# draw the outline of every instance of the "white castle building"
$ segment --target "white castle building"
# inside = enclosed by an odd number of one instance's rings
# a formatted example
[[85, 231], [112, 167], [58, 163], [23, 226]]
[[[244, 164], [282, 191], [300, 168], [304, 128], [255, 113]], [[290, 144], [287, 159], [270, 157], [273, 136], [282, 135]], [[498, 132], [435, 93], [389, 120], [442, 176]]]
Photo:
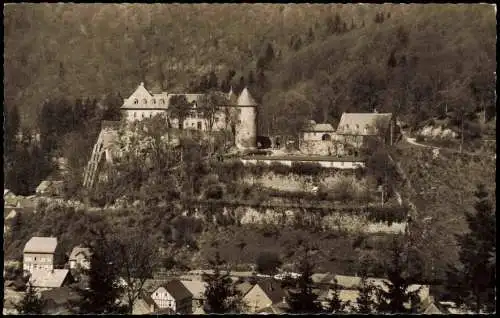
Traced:
[[[209, 129], [209, 125], [207, 119], [203, 117], [197, 109], [201, 101], [204, 94], [173, 94], [165, 92], [154, 94], [150, 92], [144, 87], [144, 83], [140, 83], [136, 90], [124, 102], [121, 108], [123, 112], [123, 116], [126, 121], [131, 122], [153, 117], [159, 114], [166, 116], [173, 127], [178, 127], [178, 119], [171, 117], [168, 111], [171, 98], [177, 95], [184, 95], [186, 99], [192, 106], [192, 110], [190, 115], [184, 119], [182, 126], [187, 129], [193, 129], [205, 131]], [[246, 87], [245, 87], [238, 98], [231, 90], [228, 94], [224, 94], [228, 102], [224, 105], [219, 105], [219, 110], [216, 114], [212, 129], [216, 131], [232, 129], [235, 136], [235, 143], [237, 148], [242, 149], [252, 149], [256, 147], [257, 127], [257, 104]]]

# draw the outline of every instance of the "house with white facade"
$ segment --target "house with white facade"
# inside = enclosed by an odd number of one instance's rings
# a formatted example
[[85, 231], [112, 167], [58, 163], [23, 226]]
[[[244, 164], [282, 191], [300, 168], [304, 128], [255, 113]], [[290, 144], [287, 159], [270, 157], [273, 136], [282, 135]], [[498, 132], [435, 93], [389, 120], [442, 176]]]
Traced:
[[159, 287], [151, 294], [151, 297], [157, 306], [161, 309], [172, 309], [175, 313], [188, 314], [192, 313], [192, 302], [193, 296], [191, 293], [180, 280], [175, 279], [170, 281], [166, 284]]
[[26, 244], [23, 253], [23, 269], [29, 272], [37, 270], [41, 270], [52, 271], [54, 268], [54, 257], [57, 246], [57, 238], [53, 237], [32, 237]]

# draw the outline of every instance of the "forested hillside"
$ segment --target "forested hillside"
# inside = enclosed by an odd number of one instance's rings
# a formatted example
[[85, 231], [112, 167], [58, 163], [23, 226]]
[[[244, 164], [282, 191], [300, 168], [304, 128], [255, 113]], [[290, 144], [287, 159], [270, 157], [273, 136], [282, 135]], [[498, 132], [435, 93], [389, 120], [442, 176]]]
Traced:
[[389, 111], [401, 110], [401, 114], [415, 114], [408, 122], [426, 119], [463, 106], [467, 110], [494, 108], [496, 38], [495, 10], [491, 5], [285, 5], [278, 4], [208, 5], [157, 5], [18, 4], [5, 6], [4, 13], [5, 69], [4, 90], [6, 106], [18, 106], [23, 121], [29, 126], [33, 125], [44, 101], [63, 96], [72, 99], [117, 94], [127, 97], [139, 82], [144, 81], [148, 88], [171, 91], [200, 91], [212, 87], [241, 89], [242, 84], [251, 86], [257, 98], [262, 101], [260, 128], [261, 132], [280, 131], [294, 133], [303, 120], [312, 117], [318, 121], [338, 119], [342, 110]]

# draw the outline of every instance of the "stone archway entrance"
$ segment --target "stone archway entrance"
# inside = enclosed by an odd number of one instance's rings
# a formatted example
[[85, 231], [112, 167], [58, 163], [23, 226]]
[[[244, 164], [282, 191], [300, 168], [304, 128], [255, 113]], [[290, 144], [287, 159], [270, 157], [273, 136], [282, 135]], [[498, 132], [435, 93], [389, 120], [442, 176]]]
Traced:
[[325, 134], [322, 136], [322, 140], [325, 141], [329, 141], [331, 140], [331, 136], [329, 134]]

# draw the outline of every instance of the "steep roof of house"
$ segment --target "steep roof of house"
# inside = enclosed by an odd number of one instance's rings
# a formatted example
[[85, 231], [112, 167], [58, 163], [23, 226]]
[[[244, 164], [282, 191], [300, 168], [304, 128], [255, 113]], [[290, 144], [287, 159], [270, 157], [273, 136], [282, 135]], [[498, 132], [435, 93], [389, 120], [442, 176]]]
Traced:
[[251, 95], [248, 89], [245, 87], [241, 93], [237, 100], [237, 105], [240, 106], [256, 106], [257, 104], [255, 100]]
[[266, 279], [257, 283], [257, 284], [266, 294], [273, 303], [277, 303], [282, 302], [283, 298], [287, 296], [285, 292], [282, 288], [280, 282], [277, 281], [273, 279]]
[[319, 283], [323, 282], [323, 281], [331, 276], [331, 274], [327, 273], [316, 273], [312, 275], [311, 278], [314, 284], [315, 283]]
[[380, 125], [384, 128], [388, 127], [389, 124], [392, 117], [392, 113], [343, 113], [337, 128], [337, 133], [342, 134], [346, 134], [367, 135], [376, 134], [374, 128]]
[[53, 237], [32, 237], [26, 244], [24, 249], [23, 252], [26, 253], [55, 253], [55, 252], [57, 245], [57, 238]]
[[76, 246], [78, 247], [74, 247], [69, 257], [69, 260], [74, 260], [79, 254], [83, 254], [87, 258], [91, 256], [91, 252], [89, 248], [82, 247]]
[[200, 299], [205, 299], [205, 291], [207, 286], [207, 282], [192, 280], [194, 281], [188, 280], [181, 280], [182, 284], [186, 287], [193, 296], [193, 298]]
[[[340, 275], [336, 275], [335, 274], [334, 279], [336, 279], [339, 286], [346, 289], [354, 289], [358, 287], [361, 281], [361, 277], [350, 276]], [[330, 282], [330, 284], [334, 282], [333, 278]]]
[[446, 312], [438, 307], [441, 307], [438, 305], [433, 301], [432, 301], [429, 303], [424, 304], [420, 310], [420, 313], [423, 314], [443, 314]]
[[335, 131], [334, 127], [330, 124], [326, 123], [322, 123], [318, 124], [313, 124], [307, 127], [302, 131], [306, 132], [333, 132]]
[[170, 281], [165, 285], [163, 286], [172, 297], [177, 301], [185, 299], [193, 296], [191, 293], [180, 280], [175, 279]]
[[34, 287], [49, 288], [57, 288], [61, 287], [69, 273], [69, 269], [54, 269], [53, 271], [43, 270], [32, 270], [30, 280]]

